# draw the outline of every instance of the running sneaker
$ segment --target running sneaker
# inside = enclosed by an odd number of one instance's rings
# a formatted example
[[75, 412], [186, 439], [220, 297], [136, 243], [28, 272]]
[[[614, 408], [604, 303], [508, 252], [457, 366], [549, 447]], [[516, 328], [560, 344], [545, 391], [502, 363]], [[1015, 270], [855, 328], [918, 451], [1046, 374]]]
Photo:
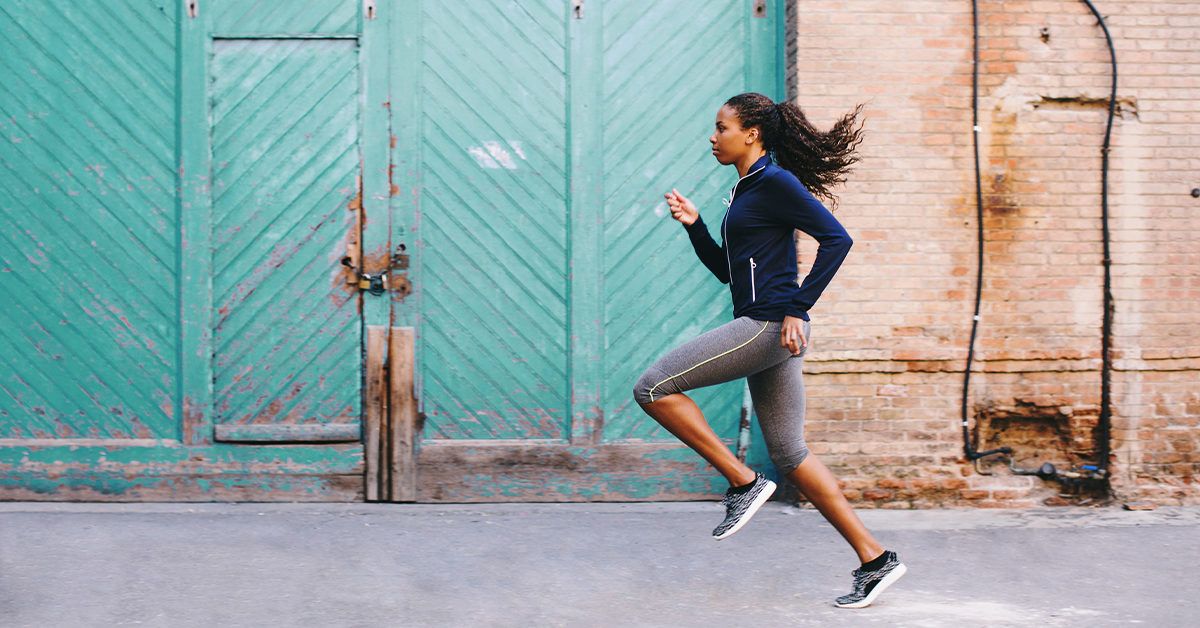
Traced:
[[836, 598], [836, 606], [843, 608], [862, 608], [870, 605], [880, 594], [904, 575], [907, 569], [905, 565], [900, 562], [895, 552], [888, 550], [885, 565], [876, 570], [866, 572], [860, 568], [852, 571], [853, 579], [853, 591], [849, 594]]
[[728, 490], [722, 502], [726, 508], [726, 516], [723, 522], [712, 531], [714, 539], [719, 540], [729, 537], [735, 533], [748, 522], [763, 504], [769, 499], [776, 489], [776, 484], [757, 472], [755, 480], [748, 490], [737, 492], [732, 487]]

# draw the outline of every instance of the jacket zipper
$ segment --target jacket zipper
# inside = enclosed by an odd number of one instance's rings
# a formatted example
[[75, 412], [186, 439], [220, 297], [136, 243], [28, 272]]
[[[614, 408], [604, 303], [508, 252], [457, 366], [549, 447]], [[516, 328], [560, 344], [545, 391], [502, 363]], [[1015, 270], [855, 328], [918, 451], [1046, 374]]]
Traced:
[[752, 302], [756, 301], [755, 282], [755, 275], [754, 271], [756, 267], [756, 264], [753, 257], [751, 257], [750, 260], [751, 287], [752, 289]]
[[731, 289], [732, 287], [732, 274], [730, 254], [730, 248], [727, 235], [727, 223], [738, 184], [746, 178], [766, 168], [766, 166], [765, 164], [756, 170], [740, 178], [738, 182], [733, 186], [729, 199], [724, 201], [728, 208], [722, 223], [722, 236], [727, 259], [727, 268], [729, 272]]

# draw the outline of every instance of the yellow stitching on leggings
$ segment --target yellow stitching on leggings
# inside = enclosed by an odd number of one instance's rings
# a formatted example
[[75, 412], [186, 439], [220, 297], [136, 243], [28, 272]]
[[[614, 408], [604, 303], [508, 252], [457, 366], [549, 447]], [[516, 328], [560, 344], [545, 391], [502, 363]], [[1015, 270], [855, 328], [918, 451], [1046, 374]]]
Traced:
[[751, 342], [768, 327], [769, 322], [766, 322], [760, 331], [756, 333], [753, 337], [742, 344], [716, 356], [705, 360], [675, 375], [669, 377], [659, 382], [652, 387], [649, 392], [650, 401], [654, 402], [653, 392], [658, 386], [675, 377], [678, 377], [708, 362], [719, 358], [745, 346]]

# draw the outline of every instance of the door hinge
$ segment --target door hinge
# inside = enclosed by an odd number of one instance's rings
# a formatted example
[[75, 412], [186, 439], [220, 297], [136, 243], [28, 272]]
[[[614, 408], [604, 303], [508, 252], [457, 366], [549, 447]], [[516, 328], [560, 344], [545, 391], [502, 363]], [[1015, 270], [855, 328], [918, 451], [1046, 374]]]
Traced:
[[184, 0], [187, 13], [189, 18], [195, 18], [198, 16], [199, 4], [199, 0]]
[[376, 0], [363, 0], [363, 14], [365, 19], [372, 20], [376, 18]]
[[758, 18], [765, 18], [767, 13], [766, 0], [754, 0], [753, 9], [753, 17]]
[[573, 8], [572, 8], [574, 19], [582, 19], [583, 16], [584, 0], [573, 0]]

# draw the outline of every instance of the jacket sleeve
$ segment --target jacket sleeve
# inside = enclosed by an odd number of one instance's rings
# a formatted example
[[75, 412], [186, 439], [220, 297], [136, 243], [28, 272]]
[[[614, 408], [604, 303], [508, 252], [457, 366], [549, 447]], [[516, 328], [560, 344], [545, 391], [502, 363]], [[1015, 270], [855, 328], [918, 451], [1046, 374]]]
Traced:
[[772, 206], [782, 224], [802, 231], [818, 241], [818, 249], [809, 273], [795, 291], [785, 311], [786, 315], [808, 320], [807, 311], [814, 305], [845, 259], [854, 241], [840, 223], [826, 207], [795, 177], [780, 173], [774, 177], [772, 191], [778, 195], [773, 201]]
[[716, 244], [702, 218], [698, 215], [696, 221], [691, 225], [684, 225], [697, 255], [702, 262], [717, 278], [722, 283], [730, 283], [728, 262], [725, 255], [724, 247]]

